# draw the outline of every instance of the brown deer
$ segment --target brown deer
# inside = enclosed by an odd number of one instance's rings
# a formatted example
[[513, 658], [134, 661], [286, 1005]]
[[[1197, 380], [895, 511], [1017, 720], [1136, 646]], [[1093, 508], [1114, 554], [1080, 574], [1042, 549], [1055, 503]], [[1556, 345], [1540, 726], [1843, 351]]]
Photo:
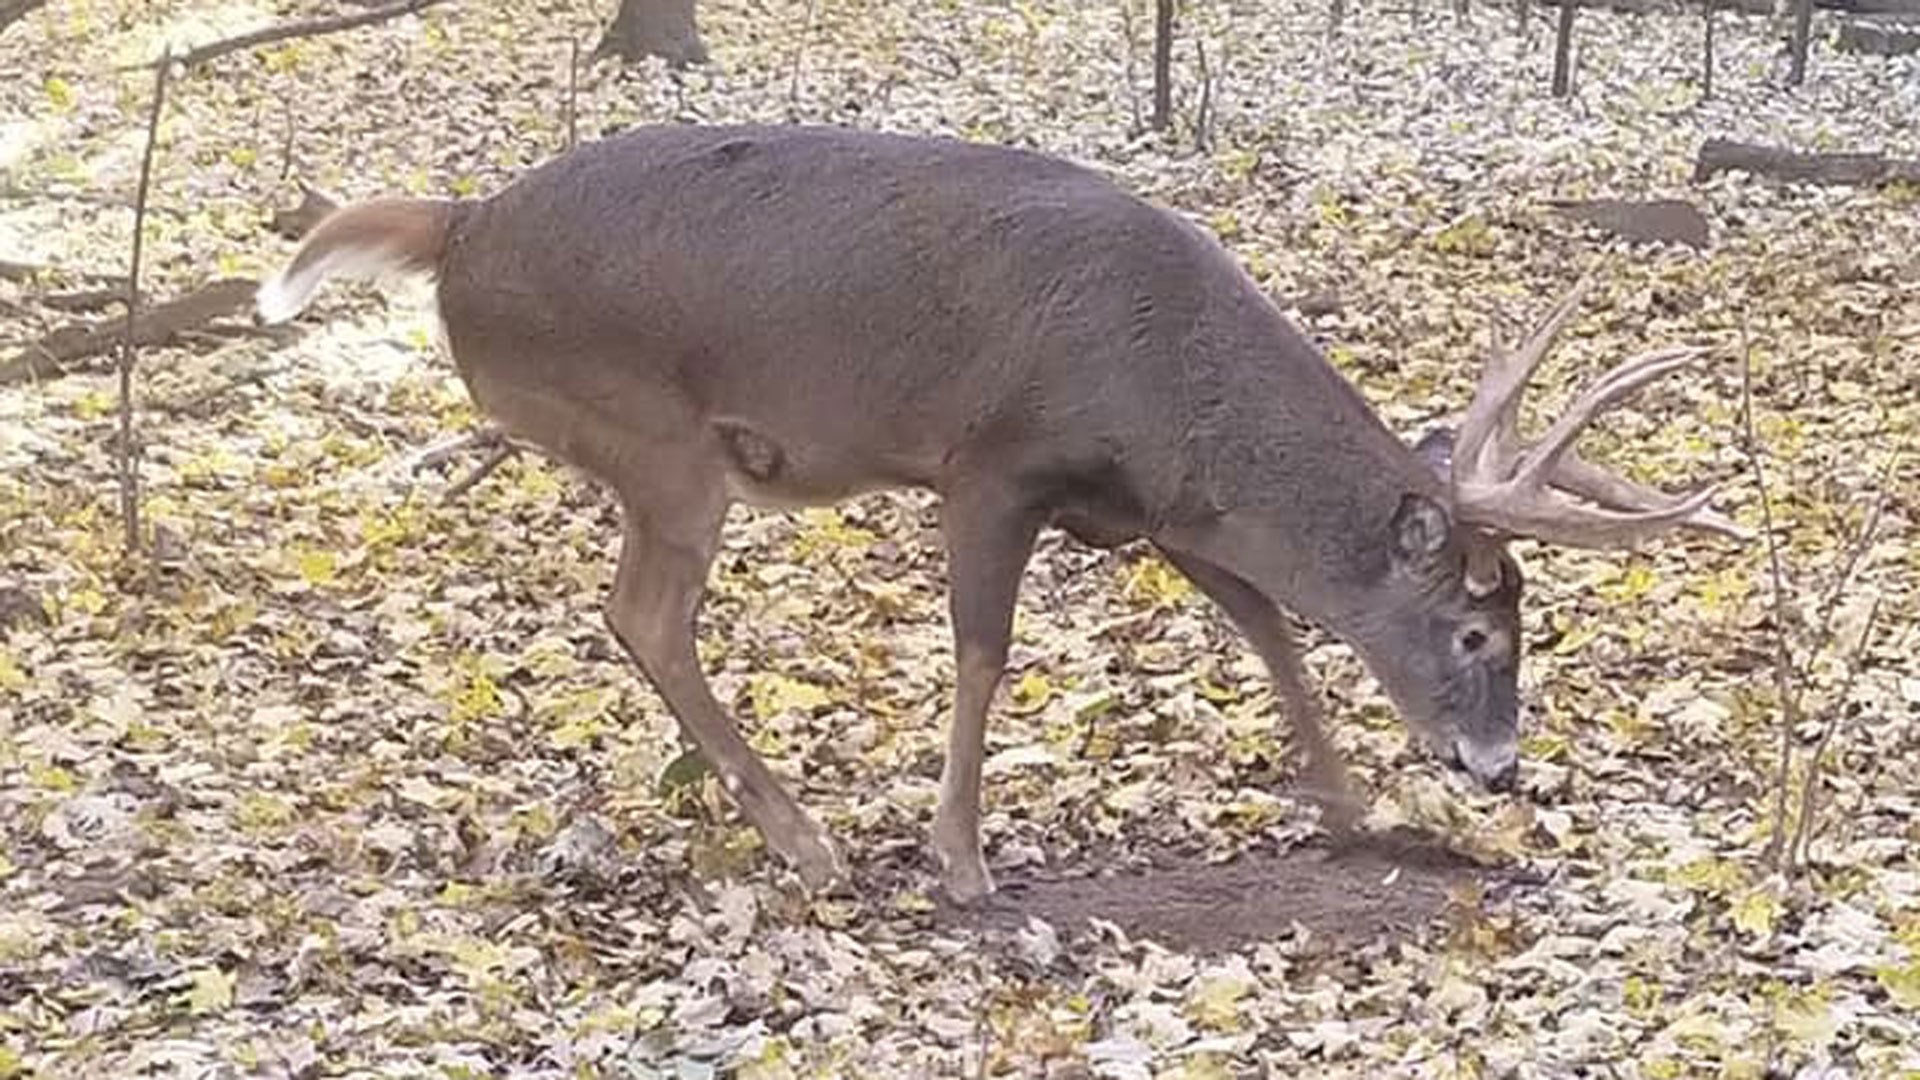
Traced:
[[432, 274], [449, 349], [474, 399], [508, 431], [607, 484], [623, 504], [624, 542], [605, 618], [746, 816], [814, 888], [844, 879], [834, 846], [743, 739], [696, 662], [694, 625], [729, 504], [822, 505], [885, 486], [930, 489], [940, 496], [958, 674], [949, 748], [932, 836], [950, 896], [965, 903], [992, 891], [978, 827], [984, 724], [1005, 663], [1018, 586], [1038, 531], [1050, 523], [1097, 547], [1145, 539], [1221, 607], [1267, 664], [1330, 812], [1353, 805], [1282, 609], [1320, 623], [1351, 645], [1432, 750], [1494, 790], [1510, 787], [1516, 771], [1520, 572], [1503, 547], [1510, 536], [1592, 547], [1626, 546], [1679, 527], [1744, 538], [1745, 531], [1708, 507], [1713, 489], [1678, 498], [1606, 473], [1574, 455], [1573, 438], [1602, 410], [1702, 353], [1673, 348], [1622, 364], [1585, 393], [1535, 444], [1522, 444], [1516, 424], [1523, 387], [1584, 293], [1576, 288], [1515, 351], [1495, 349], [1465, 418], [1410, 449], [1209, 235], [1080, 166], [1017, 149], [823, 127], [650, 127], [572, 150], [484, 200], [385, 199], [337, 210], [257, 296], [260, 319], [290, 319], [329, 275]]

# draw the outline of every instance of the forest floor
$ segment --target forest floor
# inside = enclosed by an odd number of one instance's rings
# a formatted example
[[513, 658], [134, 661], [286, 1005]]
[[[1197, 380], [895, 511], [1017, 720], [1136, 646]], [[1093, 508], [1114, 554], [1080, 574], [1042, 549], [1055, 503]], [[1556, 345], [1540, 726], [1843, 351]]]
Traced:
[[[574, 112], [582, 139], [647, 122], [802, 119], [1011, 143], [1069, 155], [1213, 229], [1312, 334], [1398, 431], [1465, 403], [1496, 311], [1531, 320], [1584, 273], [1600, 282], [1534, 397], [1542, 416], [1611, 361], [1674, 340], [1716, 345], [1712, 360], [1648, 393], [1585, 440], [1587, 454], [1676, 489], [1713, 480], [1736, 518], [1779, 539], [1777, 579], [1766, 546], [1673, 539], [1627, 555], [1516, 545], [1527, 571], [1524, 765], [1516, 794], [1477, 792], [1418, 749], [1347, 648], [1317, 635], [1307, 661], [1370, 804], [1375, 844], [1334, 852], [1293, 784], [1294, 754], [1262, 669], [1217, 613], [1146, 551], [1092, 552], [1048, 534], [1023, 589], [1013, 667], [989, 730], [987, 848], [1004, 894], [976, 913], [945, 905], [926, 845], [952, 679], [941, 554], [929, 497], [889, 493], [814, 512], [733, 511], [702, 629], [705, 665], [775, 768], [842, 842], [857, 894], [809, 900], [701, 771], [599, 617], [618, 537], [608, 496], [529, 454], [446, 499], [478, 453], [415, 470], [419, 451], [479, 426], [416, 291], [337, 286], [277, 339], [230, 320], [140, 357], [138, 409], [148, 556], [124, 562], [115, 488], [116, 381], [102, 363], [35, 367], [0, 394], [0, 1077], [235, 1076], [1920, 1076], [1920, 613], [1912, 509], [1920, 500], [1920, 188], [1783, 186], [1743, 174], [1691, 179], [1705, 137], [1920, 156], [1920, 65], [1836, 53], [1818, 33], [1809, 83], [1789, 92], [1772, 22], [1722, 13], [1713, 98], [1700, 99], [1701, 15], [1580, 13], [1574, 95], [1550, 99], [1551, 14], [1355, 6], [1335, 31], [1322, 1], [1192, 5], [1175, 54], [1175, 127], [1146, 134], [1151, 4], [964, 0], [700, 0], [711, 64], [675, 77], [659, 65], [582, 67]], [[570, 44], [592, 47], [606, 3], [448, 3], [374, 28], [228, 55], [172, 83], [155, 162], [143, 286], [155, 298], [273, 270], [291, 248], [268, 224], [309, 183], [339, 196], [489, 193], [565, 145]], [[0, 365], [81, 318], [55, 304], [125, 267], [153, 55], [335, 4], [67, 0], [0, 34], [0, 258], [62, 271], [0, 282]], [[1563, 214], [1557, 200], [1687, 198], [1711, 225], [1707, 249], [1619, 242]], [[1787, 707], [1786, 827], [1795, 859], [1769, 860]], [[1748, 364], [1766, 507], [1740, 433]], [[1796, 830], [1817, 749], [1814, 813]]]

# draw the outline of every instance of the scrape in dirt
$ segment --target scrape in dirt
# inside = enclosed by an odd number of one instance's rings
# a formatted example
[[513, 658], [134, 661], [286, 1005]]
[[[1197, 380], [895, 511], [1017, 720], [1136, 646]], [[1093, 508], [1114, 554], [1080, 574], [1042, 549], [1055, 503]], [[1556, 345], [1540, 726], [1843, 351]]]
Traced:
[[1306, 846], [1247, 854], [1226, 863], [1208, 863], [1185, 857], [1138, 871], [1007, 880], [986, 908], [974, 914], [950, 913], [954, 919], [974, 919], [983, 930], [1014, 930], [1036, 916], [1064, 932], [1082, 931], [1095, 919], [1113, 924], [1130, 936], [1194, 954], [1222, 953], [1306, 931], [1311, 948], [1355, 947], [1381, 938], [1417, 934], [1442, 914], [1456, 887], [1502, 874], [1428, 842], [1379, 837], [1338, 847]]

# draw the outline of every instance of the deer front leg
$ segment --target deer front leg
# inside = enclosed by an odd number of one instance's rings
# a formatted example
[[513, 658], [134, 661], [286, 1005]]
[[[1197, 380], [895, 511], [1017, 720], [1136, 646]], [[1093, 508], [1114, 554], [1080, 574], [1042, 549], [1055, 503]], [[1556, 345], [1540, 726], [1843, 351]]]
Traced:
[[612, 630], [669, 706], [680, 726], [718, 776], [729, 795], [774, 851], [792, 863], [809, 889], [824, 890], [844, 880], [844, 868], [826, 835], [792, 798], [742, 736], [705, 681], [695, 650], [695, 624], [726, 504], [701, 495], [680, 506], [646, 505], [651, 521], [672, 524], [673, 536], [651, 527], [631, 504], [623, 512], [627, 531], [606, 618]]
[[1355, 795], [1341, 759], [1325, 731], [1323, 713], [1316, 696], [1307, 686], [1292, 628], [1283, 611], [1240, 577], [1198, 557], [1162, 549], [1162, 553], [1201, 591], [1217, 603], [1266, 664], [1306, 758], [1307, 791], [1320, 803], [1324, 824], [1335, 833], [1349, 832], [1358, 822], [1364, 806]]
[[948, 752], [932, 834], [934, 848], [943, 865], [945, 890], [957, 903], [970, 904], [990, 894], [994, 886], [983, 856], [980, 833], [980, 789], [987, 711], [1005, 670], [1019, 583], [1039, 527], [1039, 515], [1011, 500], [989, 492], [949, 492], [942, 506], [942, 528], [949, 552], [949, 606], [956, 653], [956, 686]]

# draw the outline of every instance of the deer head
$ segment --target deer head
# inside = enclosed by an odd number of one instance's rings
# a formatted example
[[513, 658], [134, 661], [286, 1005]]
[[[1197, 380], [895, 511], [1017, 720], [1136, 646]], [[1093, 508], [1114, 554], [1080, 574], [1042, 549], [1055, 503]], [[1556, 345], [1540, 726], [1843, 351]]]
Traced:
[[1440, 755], [1496, 790], [1510, 785], [1517, 764], [1519, 611], [1524, 579], [1507, 543], [1519, 537], [1584, 548], [1628, 548], [1682, 528], [1746, 541], [1751, 533], [1711, 508], [1714, 486], [1680, 497], [1647, 487], [1583, 461], [1572, 443], [1600, 414], [1637, 390], [1707, 354], [1697, 347], [1667, 348], [1624, 361], [1588, 387], [1535, 443], [1526, 444], [1518, 433], [1519, 408], [1526, 386], [1591, 287], [1588, 278], [1561, 300], [1515, 349], [1493, 343], [1471, 403], [1458, 425], [1431, 428], [1414, 446], [1415, 453], [1437, 472], [1446, 489], [1443, 500], [1408, 494], [1393, 521], [1385, 590], [1405, 598], [1399, 603], [1373, 604], [1376, 612], [1352, 639], [1410, 723]]

